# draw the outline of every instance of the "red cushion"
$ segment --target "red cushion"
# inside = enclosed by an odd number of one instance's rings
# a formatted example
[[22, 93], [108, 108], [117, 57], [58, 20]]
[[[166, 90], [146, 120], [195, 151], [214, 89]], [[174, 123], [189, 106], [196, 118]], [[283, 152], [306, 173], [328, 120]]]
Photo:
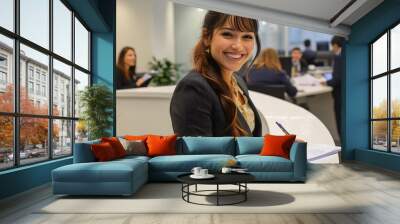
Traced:
[[110, 144], [114, 150], [116, 155], [118, 158], [125, 157], [126, 155], [126, 151], [121, 143], [118, 138], [114, 137], [103, 137], [101, 140], [101, 142], [106, 142], [110, 143]]
[[93, 144], [91, 145], [91, 149], [97, 161], [109, 161], [117, 158], [117, 157], [113, 148], [111, 144], [107, 142], [103, 142], [98, 144]]
[[126, 135], [125, 134], [124, 139], [133, 141], [140, 140], [145, 142], [148, 136], [148, 135], [135, 136], [133, 135]]
[[176, 155], [176, 143], [177, 135], [165, 136], [149, 135], [146, 140], [148, 148], [148, 156], [155, 157], [153, 156], [170, 155]]
[[268, 134], [264, 136], [264, 144], [262, 149], [260, 153], [260, 155], [265, 156], [278, 156], [283, 157], [287, 159], [290, 159], [290, 149], [292, 145], [296, 138], [296, 135], [292, 135], [276, 136]]

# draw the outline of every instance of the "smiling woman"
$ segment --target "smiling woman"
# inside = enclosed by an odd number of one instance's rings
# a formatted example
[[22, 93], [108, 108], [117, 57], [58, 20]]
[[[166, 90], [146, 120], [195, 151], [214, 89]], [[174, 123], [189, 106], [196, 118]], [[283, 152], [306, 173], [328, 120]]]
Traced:
[[173, 129], [178, 136], [260, 136], [262, 132], [260, 118], [254, 105], [249, 96], [245, 81], [236, 73], [251, 57], [256, 44], [258, 56], [260, 45], [258, 34], [258, 22], [253, 19], [210, 11], [205, 16], [202, 28], [201, 37], [194, 49], [193, 58], [193, 69], [178, 84], [172, 97], [170, 111]]

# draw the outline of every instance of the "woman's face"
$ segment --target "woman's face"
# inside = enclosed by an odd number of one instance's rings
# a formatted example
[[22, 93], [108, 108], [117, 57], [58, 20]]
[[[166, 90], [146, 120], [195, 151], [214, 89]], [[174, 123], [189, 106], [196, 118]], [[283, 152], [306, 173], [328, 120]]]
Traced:
[[255, 40], [255, 36], [253, 32], [243, 32], [233, 29], [232, 26], [226, 23], [221, 27], [215, 29], [210, 43], [210, 51], [213, 58], [219, 65], [222, 71], [231, 73], [240, 69], [244, 63], [246, 63], [251, 56], [254, 48]]
[[124, 64], [130, 67], [136, 65], [136, 55], [134, 51], [132, 50], [128, 50], [125, 55], [124, 60]]

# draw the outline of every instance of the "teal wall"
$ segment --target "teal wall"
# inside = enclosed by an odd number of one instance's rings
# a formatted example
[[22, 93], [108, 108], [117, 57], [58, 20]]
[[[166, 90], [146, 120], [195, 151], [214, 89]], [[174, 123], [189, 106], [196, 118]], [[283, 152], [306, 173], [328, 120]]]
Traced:
[[343, 159], [348, 160], [355, 160], [393, 170], [400, 170], [400, 157], [386, 153], [369, 150], [370, 133], [369, 114], [370, 97], [369, 99], [369, 44], [387, 29], [400, 21], [400, 0], [386, 0], [356, 23], [352, 25], [348, 43], [346, 45], [346, 76], [343, 83], [345, 87], [343, 96], [344, 108], [344, 125], [342, 145], [343, 151]]
[[111, 135], [115, 136], [115, 130], [116, 132], [115, 125], [115, 91], [113, 87], [114, 81], [114, 54], [114, 33], [92, 33], [92, 64], [93, 62], [92, 71], [93, 77], [91, 82], [96, 83], [103, 84], [109, 87], [113, 94], [114, 103], [113, 116], [111, 119], [113, 120], [113, 125], [108, 131]]
[[116, 94], [114, 86], [115, 74], [115, 66], [116, 62], [115, 60], [116, 20], [116, 5], [115, 1], [105, 1], [103, 0], [98, 2], [97, 6], [103, 17], [105, 22], [108, 26], [107, 32], [99, 31], [93, 32], [91, 40], [92, 42], [92, 67], [93, 77], [92, 82], [104, 84], [109, 87], [113, 94], [113, 105], [114, 103], [113, 112], [113, 116], [111, 117], [113, 125], [109, 128], [109, 132], [112, 136], [116, 136]]
[[[102, 83], [106, 85], [112, 90], [114, 100], [115, 98], [114, 78], [115, 50], [115, 19], [116, 5], [115, 0], [66, 0], [83, 20], [92, 32], [91, 42], [92, 46], [91, 58], [92, 80], [93, 83]], [[56, 168], [62, 166], [72, 163], [72, 157], [55, 160], [4, 171], [0, 172], [0, 199], [22, 192], [47, 183], [51, 181], [51, 171]], [[112, 134], [115, 135], [115, 106], [114, 108], [114, 115], [112, 118], [114, 126], [109, 129]]]
[[22, 192], [41, 185], [48, 183], [51, 179], [51, 171], [56, 168], [62, 166], [67, 165], [72, 163], [72, 157], [57, 160], [49, 161], [43, 163], [26, 166], [10, 170], [0, 172], [0, 184], [1, 188], [0, 193], [0, 199]]

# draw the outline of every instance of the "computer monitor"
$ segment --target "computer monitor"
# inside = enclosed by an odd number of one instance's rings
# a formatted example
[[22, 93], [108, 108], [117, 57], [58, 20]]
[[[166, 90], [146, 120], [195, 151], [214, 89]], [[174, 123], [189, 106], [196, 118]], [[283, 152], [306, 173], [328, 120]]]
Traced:
[[319, 41], [317, 42], [316, 43], [316, 47], [317, 51], [329, 51], [329, 42], [327, 41]]

